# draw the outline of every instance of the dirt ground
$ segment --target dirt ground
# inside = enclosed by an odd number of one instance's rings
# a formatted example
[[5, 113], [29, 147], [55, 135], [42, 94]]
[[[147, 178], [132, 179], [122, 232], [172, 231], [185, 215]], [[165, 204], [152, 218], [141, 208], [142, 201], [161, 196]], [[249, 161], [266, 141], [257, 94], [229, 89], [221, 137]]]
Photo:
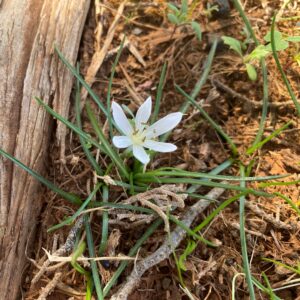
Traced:
[[[193, 1], [196, 6], [191, 17], [200, 23], [203, 31], [201, 43], [188, 26], [176, 27], [167, 20], [167, 1], [128, 1], [117, 24], [112, 42], [105, 54], [105, 59], [94, 80], [93, 89], [101, 99], [106, 99], [109, 78], [116, 51], [124, 33], [129, 42], [124, 49], [117, 67], [112, 89], [112, 100], [126, 104], [134, 111], [150, 95], [154, 98], [164, 62], [168, 62], [167, 72], [162, 100], [161, 116], [178, 111], [184, 100], [176, 90], [175, 83], [189, 94], [200, 77], [214, 38], [226, 35], [241, 39], [244, 22], [231, 4], [230, 10], [212, 14], [210, 18], [206, 13], [208, 1]], [[282, 299], [300, 299], [300, 288], [296, 273], [261, 259], [265, 257], [280, 261], [295, 268], [299, 263], [299, 216], [285, 201], [278, 197], [270, 199], [251, 195], [247, 197], [246, 216], [246, 235], [252, 274], [263, 283], [262, 272], [266, 274], [273, 289], [291, 283], [295, 286], [275, 292]], [[241, 162], [247, 163], [250, 158], [243, 154], [253, 141], [259, 127], [263, 89], [261, 72], [258, 65], [258, 81], [250, 81], [240, 58], [225, 45], [219, 42], [209, 77], [196, 99], [233, 140], [238, 147]], [[195, 299], [231, 299], [233, 276], [243, 272], [239, 230], [239, 209], [237, 201], [217, 215], [203, 233], [204, 237], [218, 244], [217, 248], [208, 247], [200, 243], [186, 262], [187, 271], [183, 273], [184, 283]], [[255, 153], [254, 177], [290, 173], [294, 181], [299, 179], [300, 165], [300, 125], [298, 116], [272, 56], [267, 59], [269, 90], [269, 100], [272, 104], [267, 115], [264, 137], [291, 120], [292, 126]], [[68, 264], [44, 274], [34, 286], [31, 281], [46, 258], [43, 248], [51, 251], [56, 245], [63, 245], [71, 227], [66, 227], [53, 233], [47, 233], [47, 229], [73, 214], [77, 209], [45, 189], [44, 199], [45, 205], [41, 215], [33, 251], [27, 254], [30, 258], [24, 277], [24, 299], [37, 299], [43, 289], [59, 271], [61, 277], [53, 292], [47, 299], [84, 299], [85, 289], [83, 277]], [[208, 172], [231, 156], [228, 146], [194, 108], [190, 107], [180, 125], [170, 137], [170, 141], [176, 143], [178, 150], [170, 154], [160, 154], [150, 167], [173, 166], [192, 171]], [[67, 140], [66, 164], [61, 163], [60, 152], [54, 141], [51, 150], [48, 177], [63, 189], [86, 196], [93, 182], [93, 172], [81, 148], [77, 137], [70, 133]], [[85, 76], [91, 66], [93, 54], [102, 49], [121, 2], [109, 0], [98, 6], [92, 2], [82, 38], [79, 57], [81, 73]], [[146, 271], [129, 299], [189, 299], [180, 287], [177, 269], [173, 256]], [[137, 224], [129, 218], [123, 221], [111, 220], [109, 230], [114, 254], [126, 254], [150, 224]], [[283, 1], [251, 0], [241, 2], [259, 40], [270, 30], [272, 14], [281, 7]], [[299, 99], [299, 64], [294, 59], [300, 45], [292, 44], [287, 51], [280, 52], [279, 56], [284, 70]], [[138, 257], [145, 257], [155, 251], [166, 238], [163, 225], [141, 247]], [[270, 187], [268, 191], [281, 192], [299, 206], [299, 184]], [[294, 19], [277, 22], [280, 31], [290, 36], [299, 35], [299, 25]], [[236, 276], [236, 299], [249, 299], [249, 294], [244, 276]], [[101, 279], [105, 283], [113, 276], [118, 264], [113, 262], [108, 266], [99, 265]], [[101, 232], [101, 214], [96, 212], [93, 216], [93, 228], [95, 244], [99, 243]], [[299, 15], [300, 9], [298, 1], [291, 1], [282, 14], [285, 18]], [[115, 293], [132, 270], [133, 264], [129, 264], [108, 296]], [[195, 226], [217, 207], [212, 204], [196, 219]], [[122, 193], [120, 189], [112, 187], [111, 196], [113, 202], [120, 198]], [[88, 132], [93, 131], [86, 117], [83, 113], [84, 129]], [[187, 243], [187, 238], [176, 250], [176, 254], [181, 255]], [[234, 175], [238, 175], [238, 167], [235, 165], [225, 172]], [[257, 299], [270, 299], [267, 295], [256, 289]], [[105, 125], [105, 119], [95, 106], [95, 110]], [[227, 192], [219, 200], [227, 199], [232, 195]], [[74, 109], [70, 110], [70, 120], [74, 120]], [[188, 199], [186, 205], [190, 205], [196, 200]], [[177, 218], [181, 216], [184, 211], [177, 211]], [[202, 194], [210, 190], [205, 188]]]

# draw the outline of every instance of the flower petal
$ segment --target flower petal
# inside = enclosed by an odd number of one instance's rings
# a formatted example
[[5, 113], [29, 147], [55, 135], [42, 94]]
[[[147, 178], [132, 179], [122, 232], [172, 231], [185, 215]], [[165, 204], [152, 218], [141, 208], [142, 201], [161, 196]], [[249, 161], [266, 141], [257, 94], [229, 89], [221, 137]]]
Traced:
[[159, 142], [151, 140], [146, 140], [143, 145], [145, 147], [152, 150], [159, 152], [171, 152], [176, 150], [177, 148], [177, 146], [173, 144], [169, 143]]
[[146, 135], [147, 139], [159, 136], [171, 130], [178, 125], [178, 124], [181, 120], [183, 115], [181, 112], [175, 112], [177, 113], [172, 113], [168, 115], [156, 122], [147, 129], [146, 130]]
[[135, 121], [136, 127], [138, 130], [142, 130], [144, 127], [143, 125], [148, 122], [149, 119], [151, 114], [152, 106], [152, 102], [151, 97], [148, 97], [144, 103], [140, 106], [136, 114]]
[[112, 140], [112, 141], [115, 146], [115, 147], [120, 148], [126, 148], [132, 145], [132, 142], [130, 138], [126, 136], [114, 136]]
[[148, 155], [143, 147], [138, 145], [133, 145], [133, 153], [134, 157], [140, 161], [141, 163], [146, 164], [150, 161], [150, 159], [149, 155]]
[[120, 105], [113, 101], [112, 104], [112, 114], [115, 122], [118, 127], [118, 130], [125, 134], [127, 136], [132, 134], [133, 130], [133, 129], [123, 110]]

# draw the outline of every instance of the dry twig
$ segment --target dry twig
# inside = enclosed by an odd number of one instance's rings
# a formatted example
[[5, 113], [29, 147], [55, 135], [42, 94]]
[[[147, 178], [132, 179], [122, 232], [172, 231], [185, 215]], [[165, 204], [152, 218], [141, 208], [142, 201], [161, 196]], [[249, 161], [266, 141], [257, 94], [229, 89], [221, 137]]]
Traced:
[[[81, 228], [83, 224], [83, 217], [80, 217], [70, 231], [66, 241], [64, 245], [59, 248], [59, 249], [52, 254], [56, 256], [61, 256], [69, 252], [73, 249], [75, 241], [76, 241], [76, 236], [78, 232]], [[39, 271], [38, 272], [34, 277], [31, 282], [33, 285], [37, 283], [41, 277], [45, 272], [49, 271], [49, 266], [51, 262], [48, 258], [43, 264]]]
[[298, 225], [293, 223], [287, 224], [273, 217], [272, 215], [268, 214], [257, 206], [252, 203], [248, 201], [247, 203], [246, 201], [246, 207], [248, 207], [250, 209], [256, 214], [260, 216], [264, 219], [271, 223], [271, 224], [277, 228], [292, 231], [299, 229], [299, 227]]
[[42, 291], [38, 299], [39, 300], [46, 300], [48, 295], [50, 295], [54, 289], [57, 285], [62, 276], [62, 273], [60, 272], [57, 273], [56, 272], [52, 280], [47, 284], [45, 288], [42, 288]]
[[[262, 105], [262, 101], [254, 101], [243, 95], [235, 91], [224, 83], [222, 82], [214, 76], [211, 76], [210, 79], [213, 86], [229, 94], [233, 97], [241, 100], [245, 103], [250, 105], [252, 108], [257, 109], [261, 108], [263, 104]], [[271, 108], [276, 108], [285, 106], [289, 106], [289, 108], [294, 107], [294, 103], [290, 100], [291, 101], [279, 102], [272, 102], [267, 105]]]
[[[165, 224], [165, 231], [170, 233], [170, 230], [168, 218], [164, 211], [168, 210], [172, 207], [179, 207], [183, 208], [185, 204], [184, 203], [185, 198], [186, 200], [187, 194], [177, 194], [177, 192], [182, 192], [183, 189], [174, 185], [163, 185], [163, 186], [135, 195], [127, 199], [124, 203], [129, 204], [139, 201], [142, 205], [150, 208], [158, 214], [163, 220]], [[155, 204], [150, 200], [153, 200], [157, 203]]]
[[[167, 236], [164, 242], [161, 247], [156, 250], [155, 252], [144, 259], [136, 263], [135, 267], [127, 279], [126, 282], [115, 295], [112, 296], [111, 300], [126, 300], [129, 295], [138, 284], [142, 276], [147, 270], [156, 265], [168, 257], [184, 238], [187, 232], [180, 227], [178, 225], [175, 230], [171, 234]], [[186, 212], [181, 222], [186, 225], [184, 226], [190, 227], [192, 223], [199, 214], [208, 207], [211, 201], [202, 199], [189, 208]], [[218, 188], [214, 188], [205, 196], [211, 199], [217, 199], [224, 191], [224, 189]]]

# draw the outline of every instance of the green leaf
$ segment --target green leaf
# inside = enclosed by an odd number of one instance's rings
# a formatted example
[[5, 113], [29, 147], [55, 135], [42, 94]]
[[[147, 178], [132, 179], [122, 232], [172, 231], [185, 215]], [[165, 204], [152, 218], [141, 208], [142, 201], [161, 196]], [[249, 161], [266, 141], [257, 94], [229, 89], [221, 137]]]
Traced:
[[248, 76], [250, 80], [255, 81], [257, 80], [257, 73], [255, 68], [252, 64], [246, 63], [246, 69]]
[[181, 11], [181, 13], [186, 15], [188, 12], [188, 0], [182, 0]]
[[265, 57], [273, 51], [270, 49], [268, 49], [268, 47], [263, 45], [259, 45], [248, 55], [244, 58], [244, 62], [247, 63], [254, 60], [258, 60], [258, 61]]
[[[279, 41], [275, 40], [275, 45], [276, 51], [280, 51], [284, 50], [288, 48], [289, 44], [286, 40], [281, 40]], [[265, 46], [267, 50], [272, 51], [272, 48], [271, 43]]]
[[200, 42], [201, 42], [202, 38], [202, 32], [200, 24], [194, 21], [192, 21], [191, 24], [192, 29], [194, 30], [197, 37]]
[[178, 262], [179, 267], [184, 271], [187, 271], [186, 267], [184, 263], [189, 255], [193, 252], [197, 245], [196, 241], [190, 240], [189, 239], [188, 244], [183, 253], [183, 254], [180, 255]]
[[[274, 30], [274, 38], [275, 42], [277, 39], [277, 41], [282, 40], [282, 36], [281, 32]], [[264, 40], [267, 42], [271, 42], [271, 31], [270, 31], [264, 36]]]
[[168, 3], [167, 5], [170, 10], [174, 12], [173, 13], [176, 15], [179, 15], [180, 13], [179, 9], [174, 5], [172, 3]]
[[284, 40], [291, 42], [300, 42], [300, 36], [291, 36], [289, 37], [288, 37]]
[[[285, 50], [287, 47], [288, 49], [289, 44], [286, 39], [284, 39], [280, 31], [274, 31], [274, 39], [276, 51], [278, 51]], [[265, 47], [270, 51], [272, 51], [271, 40], [271, 32], [268, 32], [266, 36], [264, 38], [265, 42], [266, 41], [270, 43]]]
[[241, 46], [241, 42], [238, 40], [234, 38], [226, 36], [222, 36], [222, 40], [224, 41], [224, 44], [228, 45], [230, 49], [234, 50], [237, 53], [242, 57], [243, 55]]
[[170, 22], [176, 25], [178, 25], [180, 22], [178, 18], [178, 17], [171, 13], [168, 13], [167, 16]]

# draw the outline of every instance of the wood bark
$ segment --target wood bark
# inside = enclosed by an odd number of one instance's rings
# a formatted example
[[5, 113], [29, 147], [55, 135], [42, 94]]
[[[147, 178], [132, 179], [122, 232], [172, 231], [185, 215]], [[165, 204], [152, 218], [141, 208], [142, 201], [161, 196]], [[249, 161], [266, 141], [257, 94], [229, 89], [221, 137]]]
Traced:
[[[60, 113], [67, 117], [69, 110], [69, 99], [73, 81], [72, 76], [59, 60], [53, 49], [54, 42], [72, 64], [76, 62], [83, 27], [90, 3], [89, 0], [0, 0], [0, 148], [13, 155], [28, 166], [38, 172], [43, 173], [49, 142], [51, 118], [35, 101], [33, 97], [38, 96]], [[38, 192], [40, 187], [39, 183], [26, 173], [6, 159], [0, 156], [0, 299], [19, 299], [20, 287], [26, 259], [25, 254], [26, 242], [34, 227], [41, 207], [41, 198]], [[64, 143], [66, 129], [58, 124], [56, 133], [60, 142]]]

